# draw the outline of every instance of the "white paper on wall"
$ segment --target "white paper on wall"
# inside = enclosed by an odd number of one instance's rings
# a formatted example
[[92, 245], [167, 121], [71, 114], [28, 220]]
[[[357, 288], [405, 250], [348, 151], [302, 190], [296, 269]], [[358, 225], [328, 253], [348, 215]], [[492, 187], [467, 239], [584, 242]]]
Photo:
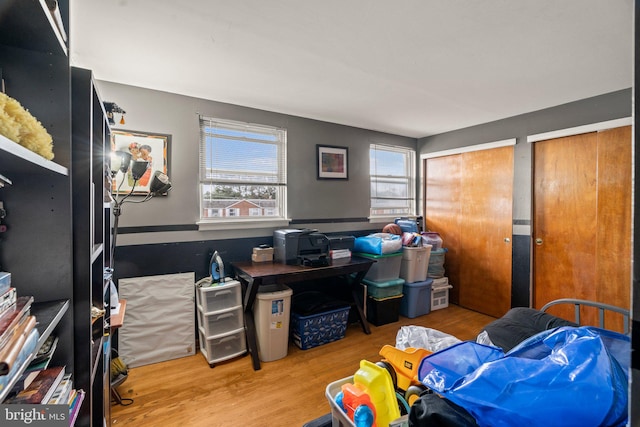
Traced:
[[135, 367], [183, 357], [195, 354], [195, 331], [194, 290], [195, 272], [119, 279], [118, 280], [120, 298], [127, 300], [124, 322], [118, 333], [118, 349], [119, 355], [129, 367]]

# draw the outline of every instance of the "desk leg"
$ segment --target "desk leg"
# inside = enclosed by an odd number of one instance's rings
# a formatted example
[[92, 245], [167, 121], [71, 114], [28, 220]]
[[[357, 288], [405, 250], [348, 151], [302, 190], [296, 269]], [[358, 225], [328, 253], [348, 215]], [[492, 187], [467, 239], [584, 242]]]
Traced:
[[260, 370], [261, 368], [258, 352], [256, 333], [254, 319], [252, 310], [247, 310], [249, 311], [245, 311], [244, 316], [246, 328], [248, 349], [251, 355], [253, 367], [254, 370]]
[[[363, 309], [362, 303], [360, 303], [360, 298], [358, 294], [360, 291], [360, 286], [361, 281], [367, 273], [366, 271], [359, 271], [356, 275], [352, 282], [351, 288], [352, 292], [352, 296], [354, 300], [358, 313], [359, 320], [361, 324], [364, 333], [369, 334], [371, 333], [366, 316]], [[366, 298], [366, 296], [363, 297]]]
[[244, 299], [244, 317], [246, 334], [247, 346], [252, 358], [253, 370], [260, 370], [261, 368], [258, 351], [257, 340], [253, 311], [253, 307], [257, 293], [257, 291], [260, 286], [261, 280], [243, 278], [242, 282], [246, 284]]

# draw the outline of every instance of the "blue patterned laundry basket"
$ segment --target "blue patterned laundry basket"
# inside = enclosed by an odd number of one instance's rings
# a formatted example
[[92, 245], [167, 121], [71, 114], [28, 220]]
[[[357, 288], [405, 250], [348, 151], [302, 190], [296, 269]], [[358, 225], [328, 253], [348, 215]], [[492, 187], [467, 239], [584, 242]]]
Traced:
[[295, 344], [303, 350], [309, 349], [315, 347], [344, 338], [348, 321], [350, 306], [307, 316], [302, 316], [294, 312], [291, 313], [291, 324], [292, 338]]

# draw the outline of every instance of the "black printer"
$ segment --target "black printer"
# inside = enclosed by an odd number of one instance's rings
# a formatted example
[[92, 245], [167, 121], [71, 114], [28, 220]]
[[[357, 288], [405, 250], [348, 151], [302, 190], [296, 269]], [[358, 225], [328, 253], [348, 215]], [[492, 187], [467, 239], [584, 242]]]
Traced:
[[329, 239], [323, 234], [314, 229], [282, 229], [275, 230], [273, 238], [274, 242], [274, 261], [292, 265], [324, 266], [329, 264]]

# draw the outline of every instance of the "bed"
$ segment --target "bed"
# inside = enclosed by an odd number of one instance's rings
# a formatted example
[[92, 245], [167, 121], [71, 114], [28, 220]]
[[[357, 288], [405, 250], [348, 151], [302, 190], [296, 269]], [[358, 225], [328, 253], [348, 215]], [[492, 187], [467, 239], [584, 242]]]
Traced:
[[[479, 337], [479, 343], [492, 344], [501, 348], [506, 352], [510, 350], [518, 344], [528, 338], [543, 331], [562, 326], [575, 326], [582, 325], [582, 315], [585, 307], [593, 307], [598, 313], [598, 325], [601, 329], [605, 329], [605, 312], [618, 313], [623, 319], [623, 331], [624, 335], [629, 335], [629, 310], [603, 303], [580, 299], [565, 298], [552, 301], [543, 306], [540, 310], [522, 307], [512, 308], [502, 317], [486, 325]], [[574, 305], [574, 320], [570, 321], [548, 313], [548, 309], [565, 304]], [[483, 341], [484, 331], [490, 341]]]
[[[421, 364], [419, 376], [428, 389], [412, 406], [409, 416], [410, 426], [489, 426], [534, 425], [582, 426], [593, 425], [622, 426], [626, 424], [628, 407], [627, 390], [630, 352], [629, 333], [629, 310], [607, 304], [577, 299], [559, 299], [548, 303], [539, 310], [520, 307], [511, 309], [502, 317], [486, 325], [478, 337], [478, 343], [466, 342], [456, 349], [452, 347], [425, 358]], [[549, 309], [565, 304], [574, 305], [574, 321], [561, 318], [549, 313]], [[585, 310], [597, 310], [598, 328], [581, 326]], [[606, 330], [605, 319], [622, 316], [623, 333]]]

